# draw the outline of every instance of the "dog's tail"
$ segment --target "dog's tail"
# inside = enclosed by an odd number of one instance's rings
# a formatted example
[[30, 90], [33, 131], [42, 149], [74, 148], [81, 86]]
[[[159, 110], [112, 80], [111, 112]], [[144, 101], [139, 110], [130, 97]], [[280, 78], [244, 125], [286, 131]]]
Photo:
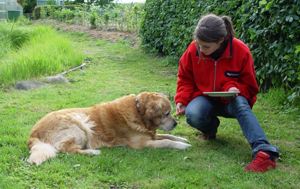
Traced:
[[30, 155], [27, 161], [28, 163], [33, 164], [39, 165], [50, 158], [52, 158], [56, 156], [57, 151], [54, 146], [50, 145], [52, 144], [45, 143], [41, 141], [37, 138], [30, 138], [28, 144], [30, 151]]

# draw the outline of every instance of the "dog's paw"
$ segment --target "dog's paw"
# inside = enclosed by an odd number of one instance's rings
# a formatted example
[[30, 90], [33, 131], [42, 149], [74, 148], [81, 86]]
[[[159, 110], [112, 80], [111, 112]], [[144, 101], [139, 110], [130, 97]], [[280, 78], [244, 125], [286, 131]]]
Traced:
[[192, 146], [193, 145], [182, 142], [177, 142], [175, 148], [177, 149], [184, 150]]
[[183, 142], [184, 143], [188, 143], [189, 142], [188, 139], [182, 137], [176, 136], [177, 141]]
[[85, 149], [87, 150], [83, 150], [82, 149], [83, 153], [90, 155], [98, 155], [102, 152], [100, 150], [90, 149]]
[[27, 158], [27, 163], [31, 164], [32, 165], [37, 165], [37, 166], [41, 164], [44, 160], [40, 159], [36, 159], [30, 158], [28, 160]]
[[100, 155], [101, 151], [99, 150], [93, 150], [91, 154], [94, 155]]

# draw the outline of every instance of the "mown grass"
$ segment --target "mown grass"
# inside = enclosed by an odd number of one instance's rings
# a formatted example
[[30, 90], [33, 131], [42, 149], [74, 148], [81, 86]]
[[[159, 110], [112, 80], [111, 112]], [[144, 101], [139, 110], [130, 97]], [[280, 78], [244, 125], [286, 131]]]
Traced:
[[126, 42], [113, 43], [102, 40], [91, 39], [82, 34], [64, 34], [75, 43], [78, 49], [85, 52], [87, 57], [92, 60], [85, 70], [73, 72], [67, 76], [75, 82], [61, 85], [53, 85], [30, 91], [21, 91], [11, 90], [4, 92], [0, 92], [0, 155], [0, 188], [158, 188], [254, 188], [298, 188], [300, 184], [300, 173], [299, 114], [292, 112], [282, 112], [275, 100], [281, 92], [276, 91], [260, 96], [254, 110], [271, 143], [278, 146], [281, 150], [282, 157], [278, 164], [278, 168], [263, 174], [244, 173], [243, 168], [251, 159], [251, 151], [239, 128], [237, 121], [230, 119], [222, 119], [217, 141], [208, 142], [199, 140], [196, 135], [196, 131], [187, 125], [183, 117], [179, 118], [179, 126], [170, 133], [188, 138], [193, 146], [189, 150], [183, 151], [168, 149], [153, 149], [135, 150], [123, 147], [113, 148], [103, 148], [100, 156], [89, 156], [69, 154], [59, 154], [57, 158], [48, 161], [38, 167], [27, 165], [26, 160], [29, 154], [26, 144], [30, 130], [34, 123], [45, 114], [51, 111], [65, 108], [90, 106], [96, 103], [112, 100], [123, 95], [145, 91], [154, 91], [163, 92], [171, 96], [175, 95], [177, 67], [169, 64], [167, 59], [158, 58], [144, 54], [141, 50], [130, 47]]
[[66, 39], [49, 27], [43, 26], [31, 26], [31, 27], [19, 25], [15, 23], [0, 23], [0, 39], [3, 39], [0, 46], [3, 50], [0, 54], [0, 76], [0, 82], [3, 87], [15, 83], [16, 81], [29, 79], [46, 75], [56, 74], [68, 68], [81, 64], [83, 59], [83, 54], [76, 49], [69, 40]]

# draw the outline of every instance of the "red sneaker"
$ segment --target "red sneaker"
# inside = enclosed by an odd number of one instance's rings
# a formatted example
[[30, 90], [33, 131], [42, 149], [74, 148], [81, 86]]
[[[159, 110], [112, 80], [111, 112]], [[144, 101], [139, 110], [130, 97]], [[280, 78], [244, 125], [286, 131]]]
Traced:
[[276, 161], [270, 159], [270, 155], [268, 153], [261, 151], [259, 151], [256, 155], [256, 156], [252, 161], [252, 162], [248, 164], [245, 168], [245, 171], [260, 172], [265, 172], [269, 170], [270, 169], [275, 169], [276, 165]]

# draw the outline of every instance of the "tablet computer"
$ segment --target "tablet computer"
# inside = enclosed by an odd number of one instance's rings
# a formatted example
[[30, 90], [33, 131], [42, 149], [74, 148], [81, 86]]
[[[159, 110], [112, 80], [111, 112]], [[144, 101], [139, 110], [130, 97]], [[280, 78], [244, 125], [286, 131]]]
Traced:
[[233, 91], [228, 92], [230, 91], [218, 91], [216, 92], [204, 92], [202, 93], [208, 95], [206, 96], [215, 97], [232, 97], [236, 96], [239, 92]]

